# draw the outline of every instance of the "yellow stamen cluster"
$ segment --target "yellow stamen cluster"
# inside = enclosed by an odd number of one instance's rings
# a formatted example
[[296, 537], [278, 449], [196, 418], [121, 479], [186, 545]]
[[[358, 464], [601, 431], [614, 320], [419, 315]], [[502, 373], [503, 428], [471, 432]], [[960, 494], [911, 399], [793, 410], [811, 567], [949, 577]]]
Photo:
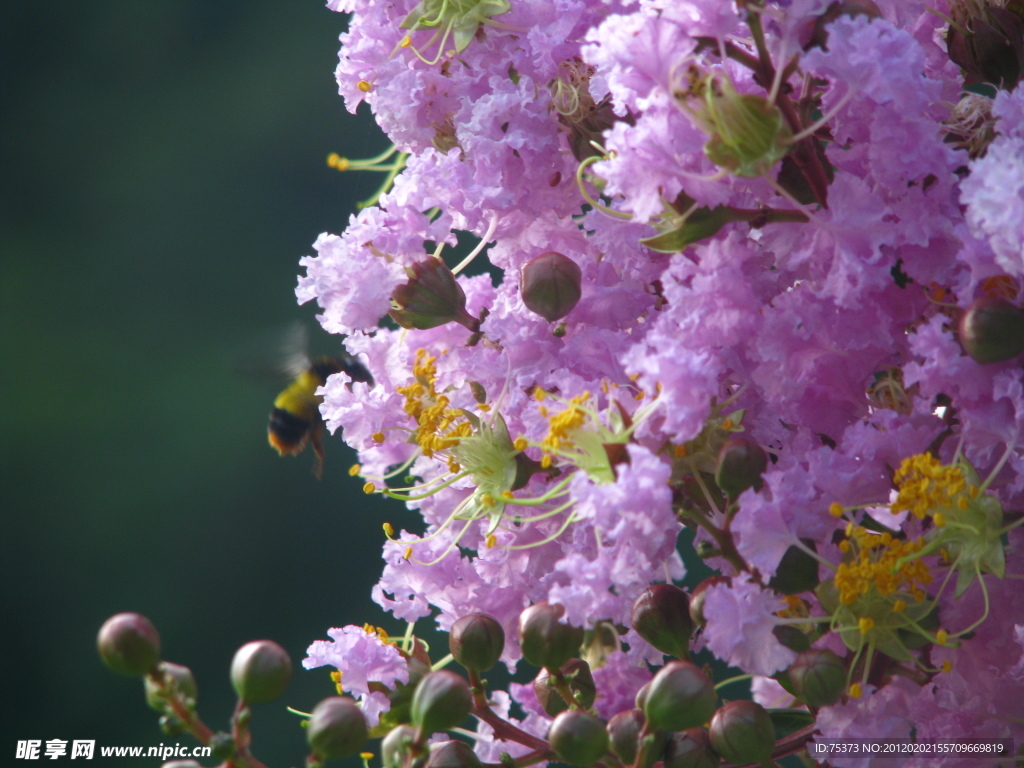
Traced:
[[[437, 452], [446, 450], [458, 444], [460, 439], [472, 435], [472, 427], [460, 410], [451, 408], [449, 397], [436, 391], [436, 357], [429, 356], [425, 349], [418, 349], [413, 369], [414, 381], [410, 384], [396, 389], [405, 397], [404, 410], [418, 423], [413, 438], [426, 456], [431, 457]], [[451, 466], [454, 461], [449, 460], [451, 471], [458, 471], [458, 466]]]
[[375, 636], [379, 639], [381, 643], [388, 645], [397, 646], [397, 641], [390, 639], [387, 631], [380, 627], [375, 626], [368, 623], [364, 623], [363, 628], [364, 632], [368, 635]]
[[1008, 275], [1003, 274], [986, 278], [981, 285], [981, 290], [988, 296], [1003, 299], [1010, 302], [1015, 302], [1020, 292], [1016, 280]]
[[[572, 443], [571, 433], [584, 424], [587, 418], [587, 414], [580, 406], [590, 400], [590, 392], [584, 392], [569, 401], [565, 409], [554, 414], [549, 414], [546, 408], [541, 408], [541, 415], [548, 419], [549, 425], [548, 433], [541, 443], [541, 447], [544, 451], [546, 463], [542, 459], [542, 465], [549, 467], [551, 462], [550, 454]], [[538, 401], [544, 396], [537, 396]]]
[[933, 577], [922, 559], [913, 557], [925, 546], [922, 540], [909, 541], [897, 539], [888, 533], [877, 534], [862, 527], [851, 525], [848, 529], [849, 538], [840, 545], [841, 551], [854, 553], [853, 559], [838, 566], [835, 576], [835, 583], [842, 605], [851, 605], [874, 587], [880, 596], [889, 596], [901, 591], [907, 591], [920, 603], [926, 596], [921, 586], [929, 584]]
[[977, 489], [969, 490], [965, 476], [961, 468], [955, 465], [944, 466], [934, 457], [929, 454], [917, 454], [904, 460], [895, 474], [894, 479], [899, 489], [898, 497], [892, 506], [892, 512], [909, 511], [919, 519], [923, 519], [929, 512], [933, 513], [941, 509], [960, 506], [961, 502], [966, 503], [966, 498], [961, 495], [968, 492], [977, 495]]

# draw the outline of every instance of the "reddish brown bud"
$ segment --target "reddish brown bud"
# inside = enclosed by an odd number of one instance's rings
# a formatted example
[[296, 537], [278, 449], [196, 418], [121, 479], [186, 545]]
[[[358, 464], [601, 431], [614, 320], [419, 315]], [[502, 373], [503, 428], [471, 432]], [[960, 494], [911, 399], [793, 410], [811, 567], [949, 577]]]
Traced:
[[428, 673], [416, 687], [411, 704], [411, 716], [413, 724], [425, 735], [457, 726], [468, 716], [472, 706], [472, 699], [468, 683], [459, 675], [448, 670], [439, 670]]
[[664, 757], [664, 768], [714, 768], [720, 765], [721, 759], [712, 749], [708, 732], [703, 728], [692, 728], [674, 733], [667, 744]]
[[1024, 310], [1002, 299], [989, 296], [983, 296], [974, 302], [962, 316], [959, 325], [959, 334], [961, 345], [967, 354], [978, 363], [986, 364], [1006, 361], [1024, 352]]
[[524, 658], [531, 664], [556, 670], [578, 653], [584, 637], [583, 629], [566, 624], [559, 621], [565, 612], [564, 607], [543, 602], [529, 607], [520, 614], [518, 630], [521, 648]]
[[129, 676], [139, 676], [154, 670], [159, 662], [160, 648], [160, 637], [152, 623], [143, 615], [135, 613], [121, 613], [113, 616], [102, 625], [97, 638], [97, 644], [100, 655], [109, 668], [118, 674]]
[[410, 281], [394, 290], [391, 297], [393, 309], [388, 313], [401, 327], [409, 329], [429, 329], [451, 322], [457, 322], [473, 332], [478, 330], [479, 322], [466, 311], [466, 295], [451, 271], [439, 258], [429, 258], [406, 269]]
[[561, 253], [550, 251], [537, 256], [521, 268], [521, 291], [523, 300], [528, 309], [551, 322], [565, 317], [577, 304], [581, 296], [582, 273], [578, 265]]
[[656, 584], [647, 589], [634, 601], [631, 617], [632, 626], [644, 639], [661, 652], [686, 660], [689, 656], [689, 640], [694, 627], [689, 611], [689, 598], [683, 590], [673, 584]]
[[841, 659], [832, 651], [825, 649], [810, 649], [798, 655], [788, 671], [793, 688], [799, 698], [810, 707], [818, 707], [832, 705], [839, 700], [846, 686], [846, 669]]
[[555, 719], [548, 733], [548, 740], [552, 748], [560, 759], [571, 764], [582, 766], [592, 766], [605, 755], [608, 749], [608, 735], [601, 720], [580, 710], [571, 710], [558, 715]]
[[728, 703], [715, 712], [709, 727], [710, 742], [713, 749], [726, 760], [738, 764], [756, 763], [767, 764], [775, 745], [775, 731], [774, 726], [766, 710], [760, 705], [750, 700], [737, 700]]
[[655, 729], [680, 730], [704, 724], [716, 709], [717, 697], [713, 683], [699, 667], [689, 661], [673, 661], [662, 668], [651, 681], [643, 706], [644, 713], [650, 726]]
[[481, 762], [468, 744], [462, 741], [453, 740], [430, 744], [429, 755], [425, 768], [480, 768]]
[[449, 637], [449, 647], [454, 658], [466, 668], [478, 672], [483, 672], [492, 668], [498, 661], [504, 648], [505, 634], [501, 624], [491, 616], [481, 613], [473, 613], [458, 619], [452, 626]]
[[307, 725], [307, 740], [314, 752], [327, 759], [341, 758], [354, 754], [360, 750], [368, 737], [368, 728], [361, 710], [354, 700], [349, 697], [336, 696], [322, 700], [314, 707]]

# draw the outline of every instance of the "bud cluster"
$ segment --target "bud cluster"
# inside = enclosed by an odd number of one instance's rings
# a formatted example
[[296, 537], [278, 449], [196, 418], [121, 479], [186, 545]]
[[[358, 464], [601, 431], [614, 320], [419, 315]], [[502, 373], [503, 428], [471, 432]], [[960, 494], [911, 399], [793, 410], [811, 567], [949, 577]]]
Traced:
[[[187, 667], [160, 659], [160, 637], [152, 623], [138, 613], [120, 613], [108, 619], [99, 630], [97, 644], [101, 660], [118, 674], [143, 678], [147, 704], [161, 715], [159, 724], [166, 735], [175, 736], [186, 731], [203, 744], [211, 747], [212, 754], [230, 764], [246, 768], [264, 768], [251, 752], [250, 705], [275, 701], [285, 693], [292, 676], [292, 660], [281, 646], [269, 639], [245, 643], [233, 656], [229, 677], [238, 696], [238, 704], [233, 712], [229, 731], [214, 732], [199, 717], [196, 710], [198, 691], [194, 677]], [[309, 768], [316, 768], [325, 760], [352, 755], [361, 750], [369, 735], [366, 721], [355, 701], [349, 697], [335, 696], [323, 700], [314, 707], [307, 724], [307, 736], [311, 751], [306, 763]]]

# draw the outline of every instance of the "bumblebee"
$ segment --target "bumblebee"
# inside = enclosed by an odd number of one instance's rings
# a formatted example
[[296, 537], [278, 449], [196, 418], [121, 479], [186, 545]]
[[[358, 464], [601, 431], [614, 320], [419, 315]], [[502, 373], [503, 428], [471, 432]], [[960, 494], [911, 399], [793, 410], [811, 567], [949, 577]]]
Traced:
[[296, 455], [302, 452], [308, 443], [312, 445], [315, 455], [313, 474], [320, 480], [322, 476], [324, 451], [322, 440], [324, 423], [319, 410], [323, 397], [316, 394], [317, 389], [325, 384], [330, 375], [341, 372], [347, 373], [352, 380], [373, 384], [372, 376], [363, 365], [351, 357], [322, 356], [311, 360], [306, 360], [304, 366], [275, 400], [268, 422], [268, 442], [281, 455]]

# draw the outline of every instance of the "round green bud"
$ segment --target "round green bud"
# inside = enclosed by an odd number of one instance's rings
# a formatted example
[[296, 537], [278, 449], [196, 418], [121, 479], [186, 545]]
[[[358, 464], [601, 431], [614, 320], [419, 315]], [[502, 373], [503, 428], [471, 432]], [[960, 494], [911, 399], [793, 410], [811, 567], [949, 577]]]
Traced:
[[179, 717], [171, 713], [165, 713], [160, 716], [158, 723], [161, 733], [168, 737], [175, 737], [181, 735], [185, 730], [185, 724]]
[[97, 638], [98, 651], [105, 664], [117, 674], [128, 676], [139, 676], [155, 671], [160, 659], [160, 637], [152, 623], [142, 614], [125, 612], [117, 614], [108, 619], [100, 628]]
[[714, 768], [720, 764], [720, 758], [712, 749], [708, 732], [703, 728], [692, 728], [673, 733], [667, 744], [664, 755], [664, 768]]
[[310, 746], [317, 755], [327, 759], [341, 758], [359, 752], [368, 737], [368, 727], [361, 710], [352, 697], [336, 696], [321, 700], [313, 709], [307, 724], [307, 739]]
[[694, 627], [689, 611], [689, 598], [683, 590], [673, 584], [657, 584], [648, 588], [637, 598], [632, 607], [631, 622], [637, 633], [653, 646], [664, 653], [683, 659], [689, 658], [689, 640]]
[[470, 746], [463, 741], [451, 740], [430, 745], [428, 759], [426, 763], [426, 768], [481, 768], [481, 762]]
[[584, 638], [584, 632], [582, 628], [569, 625], [559, 621], [565, 611], [563, 606], [542, 602], [529, 607], [520, 614], [518, 629], [521, 648], [524, 657], [528, 662], [537, 666], [557, 669], [578, 653]]
[[481, 613], [473, 613], [458, 619], [452, 626], [449, 637], [449, 647], [454, 658], [467, 669], [477, 672], [485, 672], [496, 665], [504, 649], [505, 634], [501, 624], [491, 616]]
[[576, 306], [581, 296], [582, 275], [579, 266], [573, 261], [561, 253], [548, 251], [527, 262], [521, 269], [521, 292], [524, 303], [529, 310], [543, 317], [550, 322], [563, 318]]
[[713, 715], [709, 728], [710, 743], [713, 749], [726, 760], [737, 764], [756, 763], [767, 763], [775, 746], [775, 728], [765, 708], [751, 700], [738, 700], [727, 703]]
[[425, 735], [457, 726], [462, 723], [469, 714], [472, 707], [472, 699], [469, 685], [463, 677], [449, 670], [438, 670], [429, 673], [418, 684], [414, 692], [411, 707], [411, 718], [414, 725]]
[[[580, 707], [587, 709], [592, 706], [596, 697], [596, 687], [589, 664], [580, 658], [572, 658], [558, 670], [557, 675], [563, 679]], [[548, 668], [543, 668], [533, 682], [534, 692], [545, 711], [551, 718], [569, 708], [569, 704], [556, 686], [556, 676]]]
[[637, 692], [634, 699], [635, 708], [643, 710], [650, 687], [650, 681], [647, 681]]
[[651, 681], [643, 707], [646, 718], [652, 728], [671, 731], [682, 730], [704, 724], [715, 711], [717, 696], [712, 682], [698, 666], [688, 661], [673, 661], [663, 667]]
[[383, 738], [381, 742], [381, 757], [384, 768], [403, 768], [411, 755], [416, 741], [416, 733], [414, 727], [407, 725], [400, 725], [389, 731]]
[[232, 684], [239, 698], [248, 704], [253, 704], [269, 702], [281, 696], [290, 682], [292, 674], [292, 663], [286, 651], [274, 641], [267, 640], [249, 642], [238, 649], [233, 658], [230, 673]]
[[186, 699], [194, 701], [197, 697], [197, 685], [191, 670], [185, 666], [161, 660], [157, 666], [156, 675], [149, 675], [144, 678], [145, 695], [148, 706], [159, 712], [163, 712], [166, 708], [167, 697], [177, 695]]
[[608, 740], [613, 754], [625, 764], [643, 768], [649, 768], [663, 755], [668, 734], [664, 731], [644, 729], [647, 722], [640, 710], [627, 710], [614, 716], [605, 728], [608, 732]]
[[610, 748], [623, 764], [631, 765], [635, 762], [640, 744], [640, 735], [646, 722], [643, 713], [640, 709], [621, 711], [612, 717], [606, 727], [609, 736]]
[[225, 761], [229, 761], [235, 758], [237, 754], [237, 747], [235, 739], [231, 734], [223, 732], [216, 732], [210, 739], [208, 745], [211, 751], [211, 756], [218, 760]]
[[846, 687], [847, 672], [842, 659], [829, 649], [810, 649], [798, 655], [788, 671], [790, 680], [797, 696], [810, 707], [829, 706], [839, 701]]
[[975, 301], [962, 315], [959, 324], [959, 336], [961, 345], [966, 353], [976, 362], [986, 364], [1001, 362], [1011, 359], [1024, 352], [1024, 310], [1000, 298], [985, 296]]
[[574, 765], [591, 767], [606, 754], [609, 744], [609, 738], [603, 722], [598, 718], [579, 710], [570, 710], [557, 715], [548, 733], [548, 740], [559, 759]]
[[756, 490], [760, 489], [763, 483], [761, 478], [767, 467], [767, 454], [758, 444], [746, 437], [735, 436], [726, 440], [719, 452], [715, 479], [717, 484], [730, 499], [735, 500], [745, 491], [752, 487]]

